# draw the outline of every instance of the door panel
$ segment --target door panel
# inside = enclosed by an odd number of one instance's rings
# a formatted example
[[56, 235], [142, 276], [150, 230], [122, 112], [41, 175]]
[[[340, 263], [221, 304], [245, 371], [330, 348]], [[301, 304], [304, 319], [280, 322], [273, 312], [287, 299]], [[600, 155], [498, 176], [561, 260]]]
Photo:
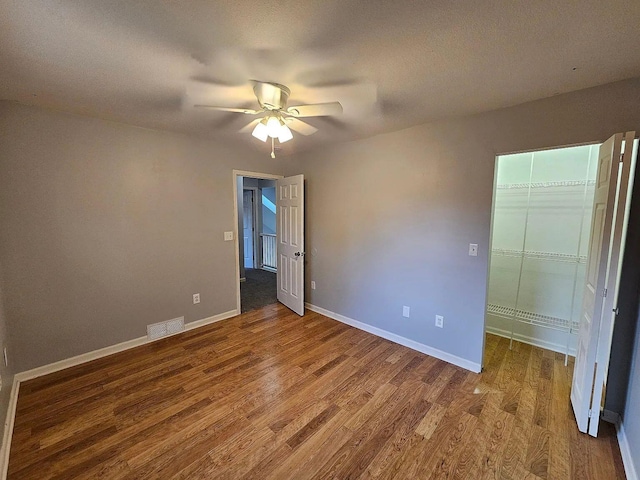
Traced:
[[591, 405], [600, 322], [602, 315], [603, 299], [606, 275], [611, 244], [611, 229], [613, 221], [619, 161], [623, 135], [617, 134], [601, 145], [598, 160], [598, 170], [590, 237], [590, 242], [582, 311], [578, 337], [577, 353], [571, 392], [571, 400], [579, 430], [584, 433], [588, 430]]
[[277, 185], [276, 212], [278, 228], [277, 235], [277, 246], [279, 262], [278, 274], [278, 289], [277, 296], [279, 301], [300, 315], [304, 315], [304, 179], [303, 174], [278, 180]]

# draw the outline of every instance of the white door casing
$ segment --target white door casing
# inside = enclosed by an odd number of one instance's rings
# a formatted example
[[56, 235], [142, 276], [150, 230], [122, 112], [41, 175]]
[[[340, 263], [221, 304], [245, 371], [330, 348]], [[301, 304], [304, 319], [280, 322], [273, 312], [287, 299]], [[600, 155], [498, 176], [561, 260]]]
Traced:
[[304, 178], [302, 174], [277, 180], [276, 189], [277, 254], [278, 261], [277, 274], [277, 297], [279, 301], [295, 312], [300, 315], [304, 315]]
[[[590, 237], [590, 241], [585, 280], [584, 296], [581, 314], [576, 357], [571, 392], [571, 401], [579, 430], [585, 433], [588, 429], [591, 410], [597, 347], [601, 320], [611, 239], [619, 164], [622, 141], [622, 134], [616, 134], [600, 146]], [[595, 417], [597, 423], [599, 416], [599, 407]]]
[[253, 191], [244, 189], [243, 192], [243, 234], [244, 256], [244, 264], [245, 268], [254, 268], [254, 207], [253, 205], [254, 199]]
[[[596, 412], [596, 420], [599, 415], [600, 406], [605, 394], [605, 385], [612, 344], [613, 329], [616, 317], [621, 268], [625, 245], [625, 220], [633, 188], [631, 172], [635, 132], [627, 132], [624, 137], [622, 160], [619, 169], [618, 191], [615, 203], [609, 255], [609, 263], [606, 275], [605, 286], [607, 294], [603, 301], [603, 311], [599, 329], [593, 390], [591, 410]], [[597, 437], [599, 422], [595, 420], [590, 422], [588, 431], [590, 435]]]

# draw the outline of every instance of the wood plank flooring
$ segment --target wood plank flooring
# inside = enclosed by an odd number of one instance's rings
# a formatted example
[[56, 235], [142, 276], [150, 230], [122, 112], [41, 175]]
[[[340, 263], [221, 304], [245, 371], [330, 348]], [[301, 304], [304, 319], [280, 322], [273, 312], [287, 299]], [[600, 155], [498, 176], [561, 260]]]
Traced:
[[300, 318], [278, 304], [21, 384], [9, 466], [9, 479], [329, 479], [599, 479], [625, 478], [614, 429], [603, 422], [598, 440], [577, 432], [569, 401], [572, 366], [565, 368], [562, 355], [518, 343], [509, 351], [507, 339], [488, 335], [484, 373], [475, 374], [311, 312]]

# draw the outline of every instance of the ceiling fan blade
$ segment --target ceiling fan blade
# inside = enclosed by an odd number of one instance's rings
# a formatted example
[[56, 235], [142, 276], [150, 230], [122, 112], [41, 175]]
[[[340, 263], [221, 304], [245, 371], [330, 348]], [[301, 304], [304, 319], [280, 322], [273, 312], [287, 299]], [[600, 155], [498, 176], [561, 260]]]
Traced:
[[256, 125], [262, 121], [262, 118], [259, 118], [252, 121], [238, 131], [240, 133], [248, 133], [252, 132]]
[[254, 115], [261, 112], [256, 110], [251, 109], [237, 108], [217, 106], [205, 105], [198, 104], [193, 106], [195, 107], [202, 108], [206, 108], [218, 111], [233, 112], [238, 113], [242, 113], [250, 115]]
[[328, 103], [324, 103], [303, 105], [288, 107], [287, 113], [295, 117], [327, 116], [343, 114], [342, 105], [338, 102], [330, 102]]
[[285, 117], [284, 120], [286, 125], [291, 129], [297, 132], [307, 136], [316, 133], [318, 129], [312, 126], [307, 123], [292, 117]]

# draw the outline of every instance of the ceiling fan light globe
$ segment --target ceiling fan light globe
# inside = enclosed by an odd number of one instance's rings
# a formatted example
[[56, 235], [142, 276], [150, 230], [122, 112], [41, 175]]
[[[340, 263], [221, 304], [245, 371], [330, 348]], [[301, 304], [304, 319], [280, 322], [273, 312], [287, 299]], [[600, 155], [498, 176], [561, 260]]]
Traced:
[[281, 122], [278, 118], [274, 117], [270, 117], [268, 120], [266, 125], [268, 136], [272, 138], [278, 138], [280, 134], [282, 126]]
[[264, 142], [266, 142], [267, 139], [269, 135], [267, 126], [263, 123], [261, 122], [257, 124], [252, 133], [253, 136], [258, 139]]
[[280, 131], [278, 138], [278, 139], [280, 143], [284, 143], [292, 139], [293, 137], [291, 130], [285, 125], [282, 125]]

